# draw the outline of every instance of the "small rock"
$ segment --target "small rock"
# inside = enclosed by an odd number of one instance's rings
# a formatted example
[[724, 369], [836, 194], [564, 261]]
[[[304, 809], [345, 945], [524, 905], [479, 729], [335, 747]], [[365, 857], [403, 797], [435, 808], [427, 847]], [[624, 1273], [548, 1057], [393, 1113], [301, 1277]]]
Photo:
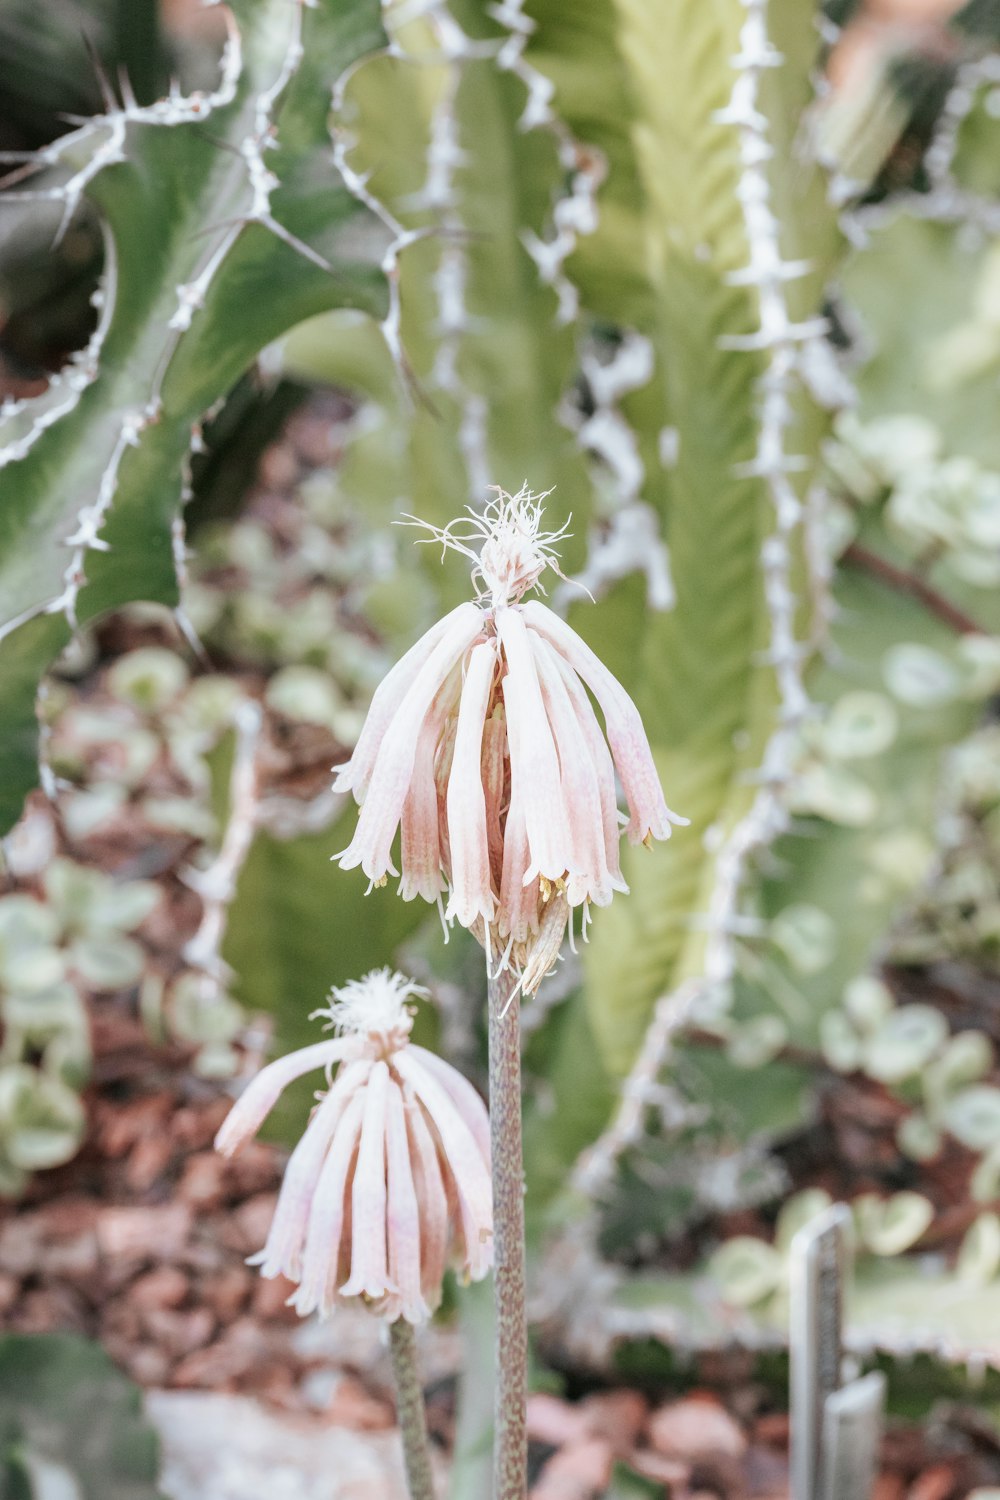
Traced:
[[143, 1323], [150, 1336], [165, 1348], [172, 1357], [179, 1358], [186, 1356], [207, 1344], [215, 1330], [215, 1320], [209, 1308], [201, 1307], [184, 1310], [178, 1310], [162, 1307], [152, 1307], [143, 1312]]
[[179, 1254], [191, 1231], [193, 1216], [189, 1206], [181, 1202], [166, 1205], [133, 1208], [119, 1207], [105, 1209], [98, 1218], [97, 1231], [98, 1243], [102, 1254], [112, 1259], [163, 1261], [171, 1260]]
[[20, 1279], [0, 1271], [0, 1315], [7, 1313], [15, 1304], [20, 1294]]
[[299, 1316], [294, 1307], [288, 1305], [288, 1299], [296, 1291], [296, 1284], [281, 1275], [273, 1278], [257, 1277], [252, 1294], [252, 1305], [254, 1316], [262, 1320], [295, 1323], [299, 1321]]
[[604, 1438], [611, 1442], [617, 1455], [621, 1455], [639, 1441], [649, 1414], [649, 1403], [639, 1391], [621, 1389], [592, 1394], [581, 1402], [578, 1409], [585, 1419], [588, 1432], [594, 1436]]
[[553, 1455], [545, 1464], [533, 1490], [533, 1500], [591, 1500], [606, 1489], [610, 1481], [614, 1458], [612, 1443], [606, 1439], [594, 1437], [577, 1442], [570, 1442]]
[[653, 1412], [649, 1420], [649, 1436], [654, 1447], [665, 1455], [691, 1459], [722, 1456], [739, 1459], [746, 1450], [747, 1442], [742, 1430], [714, 1397], [692, 1396], [666, 1405]]
[[788, 1414], [781, 1412], [771, 1412], [758, 1417], [754, 1425], [754, 1436], [756, 1441], [770, 1447], [787, 1448], [789, 1441], [790, 1423]]
[[345, 1427], [358, 1431], [384, 1431], [395, 1427], [395, 1416], [391, 1407], [376, 1397], [356, 1378], [345, 1374], [337, 1381], [326, 1409], [326, 1416], [331, 1425]]
[[581, 1441], [588, 1436], [588, 1423], [581, 1409], [560, 1398], [548, 1393], [539, 1392], [530, 1394], [527, 1401], [527, 1431], [529, 1438], [560, 1449], [564, 1444]]
[[169, 1383], [176, 1387], [224, 1388], [230, 1381], [243, 1377], [256, 1366], [261, 1365], [272, 1355], [267, 1340], [250, 1318], [244, 1318], [237, 1323], [219, 1340], [187, 1356], [174, 1368]]
[[175, 1309], [183, 1303], [189, 1292], [189, 1279], [175, 1266], [162, 1266], [138, 1278], [129, 1289], [128, 1296], [134, 1304], [144, 1311], [167, 1309]]
[[180, 1199], [198, 1209], [214, 1209], [222, 1203], [224, 1195], [223, 1187], [226, 1165], [225, 1160], [212, 1150], [193, 1155], [187, 1162], [177, 1190]]
[[205, 1279], [201, 1285], [200, 1296], [211, 1307], [222, 1324], [231, 1323], [245, 1307], [254, 1284], [252, 1274], [246, 1267], [234, 1265], [227, 1267], [219, 1273]]
[[901, 1475], [895, 1473], [887, 1472], [877, 1476], [874, 1483], [871, 1500], [904, 1500], [906, 1488], [905, 1482]]
[[679, 1459], [666, 1457], [652, 1449], [635, 1449], [628, 1457], [628, 1464], [641, 1476], [647, 1478], [658, 1484], [680, 1487], [686, 1483], [691, 1473], [691, 1465]]
[[907, 1500], [951, 1500], [956, 1491], [956, 1476], [954, 1470], [947, 1464], [936, 1464], [926, 1470], [916, 1479], [907, 1492]]
[[265, 1243], [277, 1201], [277, 1194], [272, 1192], [258, 1193], [239, 1205], [220, 1225], [219, 1240], [228, 1248], [243, 1256], [254, 1254], [262, 1248]]
[[168, 1136], [166, 1126], [174, 1108], [174, 1100], [169, 1092], [163, 1091], [156, 1094], [146, 1095], [123, 1104], [118, 1101], [102, 1103], [98, 1110], [96, 1135], [102, 1155], [112, 1158], [122, 1157], [143, 1137], [161, 1134]]
[[150, 1344], [142, 1344], [131, 1349], [124, 1363], [127, 1371], [138, 1384], [147, 1387], [160, 1387], [166, 1383], [171, 1365], [170, 1357], [164, 1349]]
[[163, 1175], [171, 1159], [175, 1147], [166, 1133], [142, 1138], [133, 1147], [129, 1153], [125, 1169], [125, 1182], [131, 1194], [140, 1194], [147, 1192]]

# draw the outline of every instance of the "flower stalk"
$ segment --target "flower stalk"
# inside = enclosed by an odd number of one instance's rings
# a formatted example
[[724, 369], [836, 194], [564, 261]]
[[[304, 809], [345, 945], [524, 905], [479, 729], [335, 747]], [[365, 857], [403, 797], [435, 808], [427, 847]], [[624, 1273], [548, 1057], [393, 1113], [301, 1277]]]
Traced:
[[488, 996], [489, 1093], [493, 1192], [494, 1276], [496, 1307], [495, 1378], [494, 1500], [524, 1500], [527, 1483], [526, 1398], [527, 1390], [527, 1334], [522, 1131], [519, 985], [509, 970], [490, 978]]
[[389, 1335], [390, 1349], [397, 1394], [397, 1415], [402, 1437], [406, 1474], [410, 1500], [436, 1500], [428, 1438], [424, 1403], [416, 1356], [416, 1339], [413, 1325], [402, 1317], [390, 1324]]

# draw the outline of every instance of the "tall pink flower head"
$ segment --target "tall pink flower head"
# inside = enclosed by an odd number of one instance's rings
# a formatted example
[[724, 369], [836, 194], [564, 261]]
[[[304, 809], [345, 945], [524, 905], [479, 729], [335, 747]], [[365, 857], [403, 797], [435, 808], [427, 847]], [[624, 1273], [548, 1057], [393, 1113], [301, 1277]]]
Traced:
[[[496, 500], [432, 536], [472, 560], [477, 600], [460, 605], [428, 631], [394, 667], [377, 690], [353, 757], [337, 772], [336, 790], [352, 792], [361, 809], [354, 838], [338, 859], [345, 870], [360, 865], [373, 886], [399, 874], [402, 898], [446, 902], [445, 917], [474, 931], [497, 970], [512, 966], [529, 994], [554, 964], [573, 911], [580, 907], [584, 934], [591, 905], [607, 906], [616, 891], [626, 891], [618, 857], [622, 822], [632, 843], [668, 838], [679, 818], [668, 809], [638, 711], [628, 694], [576, 632], [539, 600], [526, 598], [549, 568], [559, 573], [556, 545], [565, 532], [542, 531], [543, 497], [498, 491]], [[618, 811], [616, 773], [628, 810], [627, 818]], [[393, 843], [400, 828], [400, 872], [393, 863]], [[603, 731], [590, 696], [604, 715]]]
[[423, 1322], [440, 1302], [443, 1274], [450, 1264], [475, 1281], [486, 1275], [493, 1262], [489, 1124], [484, 1104], [470, 1083], [447, 1063], [409, 1040], [413, 1018], [409, 998], [426, 992], [387, 967], [333, 991], [325, 1016], [338, 1035], [271, 1063], [254, 1078], [233, 1107], [216, 1136], [216, 1149], [229, 1156], [254, 1135], [288, 1083], [310, 1071], [325, 1068], [328, 1083], [288, 1163], [266, 1246], [253, 1260], [266, 1278], [283, 1275], [299, 1284], [291, 1300], [302, 1316], [316, 1310], [326, 1317], [340, 1301], [359, 1297], [387, 1321]]

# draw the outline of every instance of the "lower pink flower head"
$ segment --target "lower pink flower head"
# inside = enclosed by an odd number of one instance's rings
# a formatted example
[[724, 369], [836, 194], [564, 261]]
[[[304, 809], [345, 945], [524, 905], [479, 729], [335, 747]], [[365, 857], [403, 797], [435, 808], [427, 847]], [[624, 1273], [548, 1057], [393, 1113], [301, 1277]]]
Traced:
[[[538, 600], [522, 601], [548, 566], [559, 573], [554, 547], [563, 534], [542, 532], [542, 501], [524, 490], [514, 497], [500, 491], [483, 512], [433, 534], [437, 541], [472, 558], [478, 600], [460, 605], [426, 633], [389, 673], [376, 692], [354, 754], [338, 772], [335, 789], [352, 792], [361, 809], [354, 839], [338, 859], [345, 870], [360, 865], [374, 886], [398, 874], [391, 852], [400, 829], [400, 895], [447, 903], [445, 917], [473, 930], [498, 970], [511, 965], [530, 994], [555, 962], [572, 912], [579, 906], [585, 934], [590, 905], [607, 906], [616, 891], [626, 891], [618, 857], [622, 822], [632, 843], [669, 838], [671, 825], [686, 822], [668, 810], [639, 713], [629, 695], [574, 630]], [[618, 811], [616, 773], [628, 810], [627, 819]], [[602, 731], [590, 697], [594, 696], [605, 720]]]
[[447, 1063], [409, 1040], [413, 1017], [408, 998], [426, 992], [386, 967], [333, 992], [325, 1014], [340, 1035], [292, 1053], [262, 1069], [240, 1096], [217, 1134], [216, 1149], [229, 1156], [253, 1136], [289, 1082], [314, 1069], [326, 1068], [328, 1085], [288, 1163], [266, 1246], [253, 1260], [266, 1278], [283, 1275], [299, 1284], [291, 1300], [299, 1313], [328, 1315], [339, 1301], [360, 1297], [386, 1321], [423, 1322], [440, 1302], [443, 1274], [450, 1264], [474, 1281], [484, 1277], [493, 1263], [489, 1122], [485, 1106], [471, 1084]]

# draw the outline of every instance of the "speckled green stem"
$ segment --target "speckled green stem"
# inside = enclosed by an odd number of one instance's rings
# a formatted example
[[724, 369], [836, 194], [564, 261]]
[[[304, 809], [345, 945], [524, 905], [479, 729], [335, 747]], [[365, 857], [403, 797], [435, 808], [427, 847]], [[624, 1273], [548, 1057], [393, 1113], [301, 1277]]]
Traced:
[[526, 1392], [527, 1374], [527, 1334], [525, 1280], [524, 1185], [522, 1141], [519, 1001], [513, 977], [507, 972], [489, 981], [489, 1096], [491, 1131], [495, 1249], [496, 1339], [494, 1469], [494, 1500], [524, 1500], [527, 1489]]
[[390, 1325], [390, 1347], [397, 1392], [397, 1413], [402, 1436], [409, 1494], [412, 1500], [435, 1500], [435, 1489], [430, 1457], [423, 1395], [417, 1367], [415, 1334], [412, 1325], [402, 1317]]

